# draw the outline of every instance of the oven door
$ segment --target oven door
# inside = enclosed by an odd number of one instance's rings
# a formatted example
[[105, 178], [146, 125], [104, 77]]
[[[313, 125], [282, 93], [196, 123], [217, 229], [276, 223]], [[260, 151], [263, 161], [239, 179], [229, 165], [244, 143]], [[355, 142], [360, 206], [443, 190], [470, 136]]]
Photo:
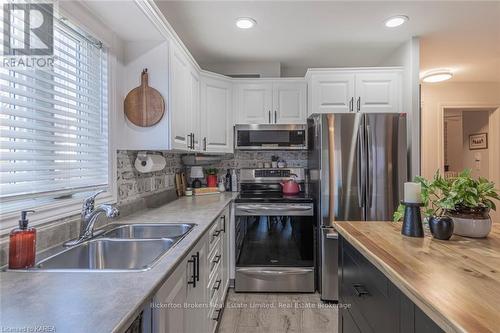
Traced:
[[306, 125], [235, 125], [235, 149], [246, 150], [264, 149], [268, 150], [277, 149], [307, 149]]
[[278, 204], [239, 204], [235, 205], [236, 225], [236, 265], [235, 288], [237, 292], [245, 291], [250, 292], [314, 292], [314, 226], [313, 205], [309, 203], [296, 203]]

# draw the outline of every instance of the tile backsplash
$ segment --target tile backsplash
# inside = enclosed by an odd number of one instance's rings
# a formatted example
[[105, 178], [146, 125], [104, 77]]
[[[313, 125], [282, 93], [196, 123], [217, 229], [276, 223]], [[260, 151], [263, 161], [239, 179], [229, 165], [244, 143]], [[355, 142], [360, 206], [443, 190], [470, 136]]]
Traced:
[[121, 206], [136, 201], [141, 198], [169, 190], [175, 190], [175, 173], [180, 172], [183, 168], [181, 160], [181, 154], [164, 151], [158, 153], [164, 156], [166, 160], [166, 167], [160, 171], [148, 173], [140, 173], [135, 169], [134, 164], [138, 151], [117, 150], [117, 175], [118, 205]]
[[288, 167], [298, 167], [307, 168], [307, 151], [297, 151], [282, 150], [278, 151], [236, 151], [232, 158], [223, 160], [220, 162], [209, 166], [214, 167], [219, 169], [219, 176], [225, 175], [228, 169], [257, 168], [259, 163], [271, 162], [272, 156], [278, 156], [280, 160], [285, 160]]

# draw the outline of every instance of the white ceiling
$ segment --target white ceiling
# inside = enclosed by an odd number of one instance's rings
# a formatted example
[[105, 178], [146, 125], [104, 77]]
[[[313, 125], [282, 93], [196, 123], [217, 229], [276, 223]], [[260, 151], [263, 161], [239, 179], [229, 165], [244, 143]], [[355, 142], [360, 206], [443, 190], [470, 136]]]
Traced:
[[[307, 67], [370, 66], [378, 65], [400, 45], [414, 36], [421, 36], [421, 71], [445, 66], [455, 71], [454, 81], [500, 81], [500, 2], [456, 1], [435, 2], [423, 1], [376, 2], [298, 1], [175, 1], [156, 0], [157, 4], [185, 44], [202, 67], [212, 63], [262, 61], [282, 62], [282, 74], [289, 76], [303, 75]], [[410, 16], [410, 21], [402, 27], [391, 29], [386, 28], [383, 23], [386, 17], [402, 14]], [[248, 15], [258, 22], [254, 29], [240, 30], [235, 27], [235, 18]]]
[[143, 13], [139, 7], [132, 1], [128, 0], [122, 1], [118, 0], [86, 0], [81, 3], [86, 7], [102, 22], [116, 33], [121, 40], [126, 41], [158, 41], [164, 38], [161, 34]]

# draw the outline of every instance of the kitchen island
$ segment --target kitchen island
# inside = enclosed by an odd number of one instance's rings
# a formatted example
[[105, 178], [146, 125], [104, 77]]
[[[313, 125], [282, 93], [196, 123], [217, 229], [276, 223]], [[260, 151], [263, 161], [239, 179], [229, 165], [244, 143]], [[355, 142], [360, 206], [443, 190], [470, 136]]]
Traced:
[[343, 309], [339, 315], [339, 332], [426, 332], [500, 332], [500, 224], [494, 223], [490, 235], [484, 239], [467, 238], [454, 235], [449, 241], [436, 240], [426, 231], [425, 238], [412, 238], [401, 235], [401, 224], [386, 222], [354, 222], [334, 222], [335, 227], [340, 235], [340, 256], [339, 263], [341, 267], [339, 277], [340, 303], [351, 304], [347, 309]]

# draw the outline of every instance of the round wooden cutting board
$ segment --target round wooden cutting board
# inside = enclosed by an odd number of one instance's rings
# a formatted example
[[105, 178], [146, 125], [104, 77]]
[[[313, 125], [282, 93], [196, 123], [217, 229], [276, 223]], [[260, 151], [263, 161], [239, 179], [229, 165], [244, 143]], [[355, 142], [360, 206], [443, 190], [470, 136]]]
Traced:
[[145, 127], [153, 126], [160, 121], [164, 114], [165, 110], [165, 105], [164, 100], [160, 93], [155, 89], [149, 86], [148, 85], [148, 76], [147, 69], [144, 69], [141, 75], [141, 85], [130, 91], [127, 95], [124, 102], [124, 111], [127, 118], [134, 124], [138, 126]]

